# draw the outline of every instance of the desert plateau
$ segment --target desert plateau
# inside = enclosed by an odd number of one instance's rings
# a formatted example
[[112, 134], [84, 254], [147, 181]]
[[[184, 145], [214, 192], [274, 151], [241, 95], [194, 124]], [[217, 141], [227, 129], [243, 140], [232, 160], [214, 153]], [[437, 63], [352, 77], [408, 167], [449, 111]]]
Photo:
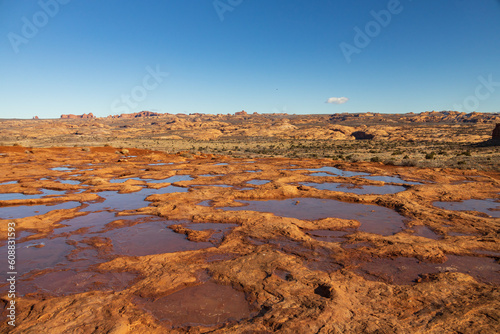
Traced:
[[[0, 288], [1, 332], [18, 333], [438, 333], [499, 333], [500, 326], [500, 113], [469, 113], [450, 111], [403, 114], [370, 113], [318, 115], [261, 114], [242, 111], [234, 114], [164, 114], [145, 112], [100, 118], [89, 115], [64, 115], [59, 119], [0, 119], [0, 255], [3, 265]], [[15, 326], [8, 325], [12, 298], [7, 296], [15, 290]], [[15, 243], [16, 262], [7, 270], [10, 246]]]

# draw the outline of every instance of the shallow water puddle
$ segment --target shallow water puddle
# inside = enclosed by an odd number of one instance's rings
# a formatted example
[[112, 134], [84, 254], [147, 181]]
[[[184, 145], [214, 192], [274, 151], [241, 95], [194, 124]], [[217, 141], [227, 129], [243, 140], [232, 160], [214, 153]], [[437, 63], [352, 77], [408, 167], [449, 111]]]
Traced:
[[17, 181], [6, 181], [8, 182], [4, 182], [0, 183], [0, 185], [2, 185], [15, 184], [19, 182]]
[[360, 172], [345, 171], [334, 167], [320, 167], [322, 168], [306, 169], [310, 172], [314, 172], [310, 175], [315, 176], [336, 176], [349, 177], [358, 176], [369, 175], [368, 173]]
[[240, 207], [223, 207], [224, 210], [232, 211], [251, 210], [249, 211], [269, 212], [279, 216], [310, 220], [332, 217], [347, 219], [353, 219], [359, 221], [361, 225], [358, 230], [371, 233], [375, 233], [383, 235], [390, 235], [404, 230], [404, 217], [394, 211], [387, 208], [374, 205], [359, 204], [343, 202], [329, 199], [305, 198], [292, 198], [294, 199], [259, 201], [248, 201], [240, 200], [236, 201], [247, 205]]
[[[19, 276], [23, 275], [33, 270], [40, 270], [49, 268], [53, 268], [64, 263], [69, 263], [65, 256], [75, 248], [67, 243], [65, 239], [59, 238], [57, 239], [42, 239], [18, 244], [16, 250], [16, 269]], [[7, 246], [0, 247], [0, 257], [7, 259]], [[5, 272], [0, 272], [1, 283], [5, 282], [4, 278], [6, 274]]]
[[500, 203], [494, 199], [487, 199], [481, 200], [475, 199], [472, 199], [461, 202], [434, 202], [433, 205], [440, 208], [448, 210], [457, 211], [476, 211], [484, 213], [492, 217], [496, 218], [500, 218]]
[[0, 201], [7, 200], [15, 200], [32, 199], [36, 199], [51, 195], [53, 196], [58, 195], [62, 195], [66, 193], [66, 191], [60, 191], [45, 189], [41, 189], [42, 193], [42, 194], [27, 195], [20, 193], [0, 193]]
[[406, 181], [400, 178], [401, 177], [389, 176], [364, 176], [363, 178], [376, 181], [380, 181], [388, 183], [398, 183], [410, 185], [419, 185], [423, 183], [411, 181]]
[[65, 225], [65, 227], [57, 228], [50, 237], [52, 238], [64, 236], [68, 233], [73, 234], [81, 234], [77, 231], [81, 229], [81, 233], [84, 234], [102, 231], [104, 229], [112, 229], [112, 227], [107, 228], [108, 224], [119, 220], [132, 221], [140, 221], [150, 217], [143, 215], [121, 216], [116, 216], [116, 212], [104, 211], [97, 212], [92, 212], [84, 216], [81, 216], [61, 221], [60, 224]]
[[421, 262], [414, 258], [408, 258], [400, 257], [392, 259], [386, 258], [377, 258], [370, 262], [361, 265], [357, 272], [369, 279], [378, 278], [396, 284], [412, 284], [418, 279], [419, 275], [443, 272], [458, 272], [465, 273], [470, 275], [480, 282], [489, 283], [500, 284], [500, 264], [496, 263], [494, 258], [482, 257], [447, 255], [448, 260], [441, 264]]
[[139, 256], [195, 250], [211, 247], [214, 245], [210, 242], [193, 242], [188, 240], [185, 235], [176, 233], [166, 226], [178, 223], [174, 221], [163, 221], [153, 221], [128, 227], [125, 227], [99, 234], [99, 237], [108, 238], [112, 241], [113, 247], [113, 253], [120, 255], [135, 256]]
[[113, 183], [123, 183], [127, 181], [127, 180], [144, 181], [148, 183], [173, 183], [183, 181], [189, 181], [194, 179], [191, 176], [187, 175], [175, 175], [168, 178], [162, 179], [149, 179], [136, 177], [119, 179], [112, 179], [108, 182]]
[[204, 325], [208, 326], [245, 319], [255, 315], [245, 297], [244, 293], [234, 289], [230, 286], [220, 285], [212, 282], [208, 282], [200, 285], [185, 288], [181, 290], [164, 297], [159, 298], [153, 301], [149, 301], [137, 298], [137, 303], [147, 311], [153, 314], [158, 320], [169, 323], [173, 327]]
[[61, 271], [50, 272], [42, 275], [38, 275], [28, 280], [23, 280], [19, 281], [17, 287], [20, 294], [24, 295], [28, 293], [46, 293], [52, 295], [66, 295], [86, 292], [89, 291], [102, 291], [107, 290], [120, 291], [126, 289], [132, 281], [136, 278], [135, 274], [126, 272], [114, 273], [103, 273], [88, 271], [65, 270]]
[[61, 179], [57, 179], [58, 182], [65, 184], [77, 185], [81, 183], [82, 182], [77, 180]]
[[366, 194], [394, 194], [406, 190], [406, 188], [402, 186], [385, 185], [383, 186], [357, 185], [342, 183], [313, 183], [301, 182], [300, 184], [314, 188], [320, 190], [341, 191], [339, 192], [353, 193], [361, 195]]
[[270, 182], [269, 180], [259, 180], [255, 179], [253, 180], [247, 181], [246, 183], [254, 185], [262, 185], [266, 184]]
[[148, 206], [151, 202], [145, 201], [147, 197], [154, 194], [162, 194], [180, 192], [187, 192], [189, 188], [185, 188], [173, 186], [170, 186], [159, 189], [145, 188], [136, 192], [121, 194], [115, 191], [109, 191], [99, 192], [98, 195], [104, 198], [104, 202], [91, 202], [88, 207], [81, 211], [116, 210], [120, 211], [125, 210], [133, 210]]
[[69, 167], [54, 167], [49, 169], [52, 169], [50, 170], [59, 171], [63, 171], [67, 172], [75, 170], [77, 168]]
[[71, 201], [59, 204], [49, 205], [17, 206], [0, 207], [0, 219], [12, 219], [29, 217], [30, 216], [41, 215], [54, 210], [66, 209], [70, 209], [75, 208], [81, 205], [79, 202]]

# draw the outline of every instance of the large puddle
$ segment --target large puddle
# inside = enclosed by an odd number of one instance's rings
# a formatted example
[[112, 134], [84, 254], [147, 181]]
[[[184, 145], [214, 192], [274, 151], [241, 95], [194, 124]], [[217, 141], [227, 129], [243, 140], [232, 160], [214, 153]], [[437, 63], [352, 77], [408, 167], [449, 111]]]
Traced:
[[483, 257], [465, 256], [447, 255], [448, 260], [441, 264], [422, 262], [414, 258], [397, 257], [393, 259], [389, 258], [378, 258], [374, 259], [370, 262], [362, 264], [356, 271], [368, 279], [380, 279], [387, 282], [397, 284], [411, 284], [416, 282], [420, 275], [444, 272], [459, 272], [469, 274], [477, 280], [486, 283], [500, 284], [500, 264], [496, 262], [494, 258]]
[[239, 321], [255, 315], [245, 297], [244, 293], [229, 286], [222, 285], [211, 282], [207, 282], [196, 286], [188, 287], [164, 297], [161, 297], [155, 300], [136, 299], [137, 304], [149, 312], [160, 321], [167, 323], [173, 327], [178, 327], [202, 325], [209, 326], [231, 322]]
[[246, 205], [241, 207], [225, 207], [224, 210], [237, 211], [246, 210], [272, 213], [278, 216], [295, 218], [307, 220], [315, 220], [323, 218], [333, 217], [347, 219], [353, 219], [358, 221], [362, 224], [357, 230], [384, 235], [391, 235], [401, 231], [405, 228], [404, 221], [405, 218], [394, 211], [384, 207], [363, 204], [349, 203], [328, 199], [306, 198], [292, 198], [294, 199], [259, 201], [246, 201], [242, 200], [236, 201]]
[[169, 221], [167, 223], [159, 221], [154, 221], [123, 228], [100, 234], [101, 237], [109, 238], [113, 246], [113, 252], [118, 255], [139, 256], [195, 250], [214, 246], [211, 242], [193, 242], [188, 240], [184, 234], [176, 233], [167, 227], [178, 222]]
[[23, 218], [31, 216], [40, 215], [47, 213], [54, 210], [65, 209], [71, 209], [80, 206], [80, 202], [70, 201], [65, 203], [50, 205], [44, 205], [22, 206], [18, 206], [0, 207], [0, 219], [10, 219]]
[[349, 193], [353, 193], [361, 195], [366, 194], [394, 194], [406, 190], [406, 188], [402, 186], [387, 185], [381, 186], [360, 185], [356, 185], [343, 183], [311, 183], [303, 182], [299, 184], [307, 186], [312, 187], [319, 190], [326, 190], [344, 192]]
[[419, 182], [409, 181], [404, 180], [399, 177], [393, 176], [364, 176], [363, 178], [376, 181], [381, 181], [387, 183], [397, 183], [411, 185], [418, 185], [423, 184]]
[[81, 211], [116, 210], [114, 211], [133, 210], [148, 206], [150, 203], [146, 201], [147, 197], [154, 194], [162, 194], [180, 192], [187, 192], [189, 188], [185, 188], [173, 186], [169, 186], [159, 189], [144, 188], [141, 190], [136, 192], [120, 194], [115, 191], [106, 191], [100, 192], [97, 194], [105, 200], [103, 201], [90, 203], [89, 207]]
[[349, 177], [360, 176], [369, 175], [368, 173], [360, 172], [345, 171], [334, 167], [320, 167], [322, 168], [306, 169], [310, 172], [312, 172], [311, 176], [336, 176]]
[[457, 211], [475, 211], [484, 213], [492, 217], [496, 218], [500, 218], [500, 202], [497, 201], [499, 200], [489, 199], [480, 200], [476, 199], [472, 199], [461, 202], [434, 202], [433, 205], [440, 208], [448, 210]]
[[27, 195], [20, 193], [0, 193], [0, 201], [9, 200], [17, 200], [32, 199], [36, 199], [41, 198], [47, 196], [51, 196], [62, 195], [66, 193], [66, 191], [60, 191], [45, 189], [41, 189], [42, 193], [43, 194]]

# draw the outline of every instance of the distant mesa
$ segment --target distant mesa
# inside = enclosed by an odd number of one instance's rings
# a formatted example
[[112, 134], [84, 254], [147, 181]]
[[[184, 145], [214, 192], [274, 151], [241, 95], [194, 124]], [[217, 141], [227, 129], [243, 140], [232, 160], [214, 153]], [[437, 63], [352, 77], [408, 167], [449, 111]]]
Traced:
[[126, 114], [122, 114], [118, 115], [108, 116], [108, 118], [125, 118], [129, 119], [132, 118], [151, 117], [157, 117], [169, 115], [168, 113], [160, 113], [148, 111], [141, 111], [141, 112]]
[[33, 118], [34, 120], [38, 120], [40, 118], [38, 116], [34, 116]]
[[249, 114], [245, 111], [243, 110], [239, 112], [237, 112], [236, 111], [235, 116], [245, 116]]
[[61, 115], [61, 119], [90, 119], [97, 118], [91, 113], [88, 114], [78, 115], [71, 114]]

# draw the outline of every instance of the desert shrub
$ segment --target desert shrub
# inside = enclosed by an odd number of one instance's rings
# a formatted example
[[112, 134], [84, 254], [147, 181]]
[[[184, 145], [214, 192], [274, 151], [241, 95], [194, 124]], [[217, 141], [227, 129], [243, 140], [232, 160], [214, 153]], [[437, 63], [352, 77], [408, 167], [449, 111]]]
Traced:
[[83, 147], [82, 150], [82, 151], [87, 152], [91, 151], [89, 150], [91, 149], [87, 147]]
[[372, 162], [379, 162], [381, 161], [380, 157], [376, 156], [373, 157], [369, 160]]
[[409, 157], [410, 156], [406, 155], [402, 158], [405, 160], [409, 159]]
[[425, 159], [430, 160], [434, 159], [436, 154], [434, 153], [436, 152], [430, 152], [432, 153], [428, 153], [425, 155]]

